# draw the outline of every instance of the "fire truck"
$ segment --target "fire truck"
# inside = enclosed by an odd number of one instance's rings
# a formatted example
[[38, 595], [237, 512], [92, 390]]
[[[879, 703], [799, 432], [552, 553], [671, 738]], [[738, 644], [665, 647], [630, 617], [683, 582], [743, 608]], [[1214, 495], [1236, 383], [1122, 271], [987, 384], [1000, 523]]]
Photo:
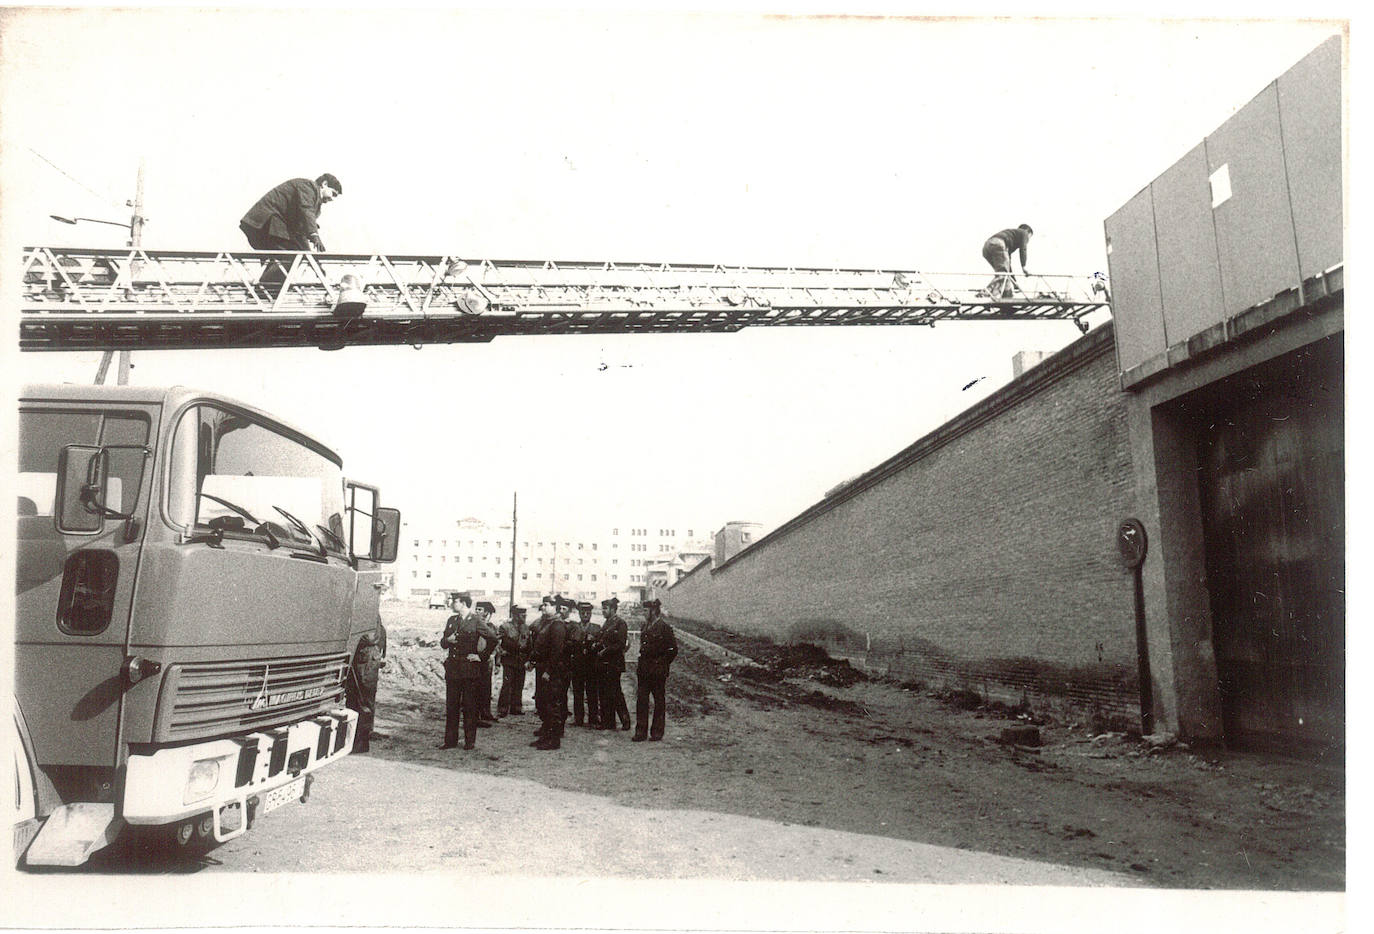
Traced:
[[305, 798], [317, 770], [349, 754], [358, 729], [358, 713], [345, 705], [353, 656], [376, 635], [381, 565], [396, 559], [399, 511], [382, 507], [377, 487], [345, 480], [341, 458], [323, 443], [263, 412], [211, 392], [126, 386], [26, 386], [19, 401], [14, 712], [6, 718], [14, 769], [14, 845], [16, 861], [35, 866], [77, 866], [120, 837], [177, 846], [208, 846], [237, 836], [277, 806]]

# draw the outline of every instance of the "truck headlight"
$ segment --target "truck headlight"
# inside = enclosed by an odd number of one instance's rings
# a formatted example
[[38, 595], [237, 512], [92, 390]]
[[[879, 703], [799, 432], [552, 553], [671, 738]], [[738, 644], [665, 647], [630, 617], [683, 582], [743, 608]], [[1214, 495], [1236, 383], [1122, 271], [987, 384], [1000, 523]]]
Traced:
[[196, 760], [189, 770], [183, 802], [188, 805], [205, 798], [212, 794], [218, 783], [220, 764], [220, 758]]

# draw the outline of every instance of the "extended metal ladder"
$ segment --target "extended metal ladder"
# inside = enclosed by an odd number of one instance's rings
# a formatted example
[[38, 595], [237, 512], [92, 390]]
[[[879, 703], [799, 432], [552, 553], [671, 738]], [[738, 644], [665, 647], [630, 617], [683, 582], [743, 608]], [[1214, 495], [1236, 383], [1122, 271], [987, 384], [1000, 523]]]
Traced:
[[932, 325], [945, 321], [1073, 320], [1084, 330], [1083, 316], [1109, 305], [1104, 277], [1023, 276], [1012, 299], [995, 301], [982, 291], [992, 274], [927, 274], [905, 270], [734, 266], [689, 264], [465, 260], [452, 256], [108, 250], [31, 247], [23, 253], [20, 347], [30, 351], [233, 348], [484, 342], [500, 335], [657, 332], [732, 332], [748, 326], [861, 325]]

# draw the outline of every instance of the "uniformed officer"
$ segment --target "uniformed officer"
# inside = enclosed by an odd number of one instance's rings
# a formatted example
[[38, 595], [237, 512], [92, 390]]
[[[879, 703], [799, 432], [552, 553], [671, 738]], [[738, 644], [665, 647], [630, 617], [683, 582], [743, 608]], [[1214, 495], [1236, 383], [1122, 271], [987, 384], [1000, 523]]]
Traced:
[[549, 602], [550, 613], [540, 631], [532, 653], [535, 660], [538, 686], [544, 689], [544, 707], [541, 717], [543, 721], [539, 736], [531, 745], [540, 750], [555, 750], [560, 748], [567, 714], [567, 613], [557, 614], [555, 605]]
[[578, 615], [569, 624], [570, 662], [569, 671], [573, 702], [573, 716], [575, 725], [596, 727], [598, 707], [595, 683], [591, 677], [590, 655], [592, 634], [591, 627], [592, 604], [585, 602], [576, 602], [574, 606]]
[[454, 595], [452, 602], [455, 612], [447, 622], [439, 644], [448, 651], [444, 662], [446, 689], [446, 719], [444, 741], [439, 748], [450, 749], [456, 747], [461, 720], [465, 749], [474, 749], [477, 728], [482, 665], [497, 645], [497, 633], [481, 619], [480, 612], [464, 612], [471, 604], [471, 596], [463, 593]]
[[544, 596], [539, 607], [540, 617], [531, 625], [529, 639], [530, 651], [525, 670], [534, 672], [535, 684], [533, 695], [536, 715], [540, 718], [540, 726], [535, 732], [536, 738], [542, 738], [547, 732], [546, 724], [548, 716], [550, 683], [543, 675], [547, 671], [547, 667], [535, 653], [542, 634], [556, 616], [556, 598], [552, 596]]
[[496, 711], [498, 718], [510, 715], [522, 715], [522, 699], [525, 677], [525, 669], [529, 648], [529, 631], [525, 621], [526, 609], [519, 606], [511, 606], [511, 619], [503, 623], [499, 630], [499, 655], [502, 672], [502, 683]]
[[[644, 602], [648, 617], [641, 631], [641, 644], [637, 670], [637, 697], [635, 730], [632, 741], [662, 740], [665, 729], [666, 681], [671, 663], [677, 654], [678, 648], [673, 630], [662, 617], [660, 600], [655, 599]], [[651, 698], [654, 706], [651, 724], [649, 714]]]
[[[562, 620], [566, 628], [565, 645], [565, 695], [563, 700], [565, 720], [574, 707], [569, 698], [572, 692], [572, 681], [575, 659], [581, 652], [585, 638], [585, 630], [581, 627], [580, 617], [575, 614], [576, 601], [570, 598], [562, 598], [560, 594], [556, 599], [558, 618]], [[576, 718], [576, 725], [582, 725], [582, 716]], [[578, 709], [577, 713], [584, 712]]]
[[[497, 721], [492, 711], [493, 676], [495, 661], [493, 652], [488, 657], [483, 666], [482, 686], [479, 691], [478, 727], [489, 728]], [[492, 620], [495, 615], [495, 606], [490, 601], [480, 601], [474, 607], [486, 624], [496, 633], [496, 628]]]
[[622, 730], [628, 731], [632, 726], [621, 683], [621, 676], [625, 668], [625, 654], [628, 638], [628, 628], [626, 623], [618, 614], [618, 598], [612, 597], [601, 602], [603, 623], [597, 636], [594, 651], [594, 669], [599, 696], [599, 707], [601, 714], [600, 730], [614, 730], [618, 717]]

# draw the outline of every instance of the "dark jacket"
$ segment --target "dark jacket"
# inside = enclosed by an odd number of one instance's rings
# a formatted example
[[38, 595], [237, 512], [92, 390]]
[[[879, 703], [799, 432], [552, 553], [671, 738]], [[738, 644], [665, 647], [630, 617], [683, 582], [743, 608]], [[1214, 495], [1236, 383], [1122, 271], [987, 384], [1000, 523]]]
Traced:
[[597, 637], [595, 652], [597, 666], [603, 670], [621, 672], [625, 671], [625, 654], [628, 641], [628, 628], [626, 622], [616, 614], [605, 621]]
[[527, 625], [526, 647], [524, 658], [527, 669], [535, 666], [534, 651], [540, 634], [547, 623], [542, 615], [537, 617]]
[[[485, 663], [494, 650], [498, 641], [498, 634], [487, 623], [478, 621], [474, 615], [464, 618], [456, 614], [449, 618], [439, 644], [449, 650], [444, 663], [446, 679], [453, 680], [477, 679], [484, 675]], [[470, 654], [478, 654], [479, 660], [474, 662], [466, 657]]]
[[541, 626], [532, 651], [532, 657], [538, 669], [566, 674], [568, 663], [566, 655], [567, 649], [567, 623], [560, 618], [554, 617]]
[[566, 622], [566, 634], [565, 653], [567, 657], [569, 670], [578, 672], [579, 676], [587, 669], [588, 661], [586, 656], [587, 638], [586, 627], [579, 618], [570, 617]]
[[503, 666], [523, 666], [527, 658], [529, 650], [529, 633], [526, 624], [518, 624], [512, 621], [507, 621], [500, 626], [499, 633], [500, 661]]
[[313, 243], [322, 251], [323, 245], [319, 238], [317, 221], [321, 206], [318, 186], [311, 179], [295, 178], [279, 184], [260, 198], [241, 219], [241, 225], [263, 230], [270, 236], [291, 242], [296, 250], [308, 250]]
[[646, 624], [641, 631], [641, 644], [637, 671], [644, 674], [667, 674], [669, 666], [679, 652], [674, 631], [661, 617]]
[[586, 665], [589, 670], [595, 665], [598, 640], [602, 625], [591, 621], [583, 624], [585, 639], [583, 646], [583, 653]]

